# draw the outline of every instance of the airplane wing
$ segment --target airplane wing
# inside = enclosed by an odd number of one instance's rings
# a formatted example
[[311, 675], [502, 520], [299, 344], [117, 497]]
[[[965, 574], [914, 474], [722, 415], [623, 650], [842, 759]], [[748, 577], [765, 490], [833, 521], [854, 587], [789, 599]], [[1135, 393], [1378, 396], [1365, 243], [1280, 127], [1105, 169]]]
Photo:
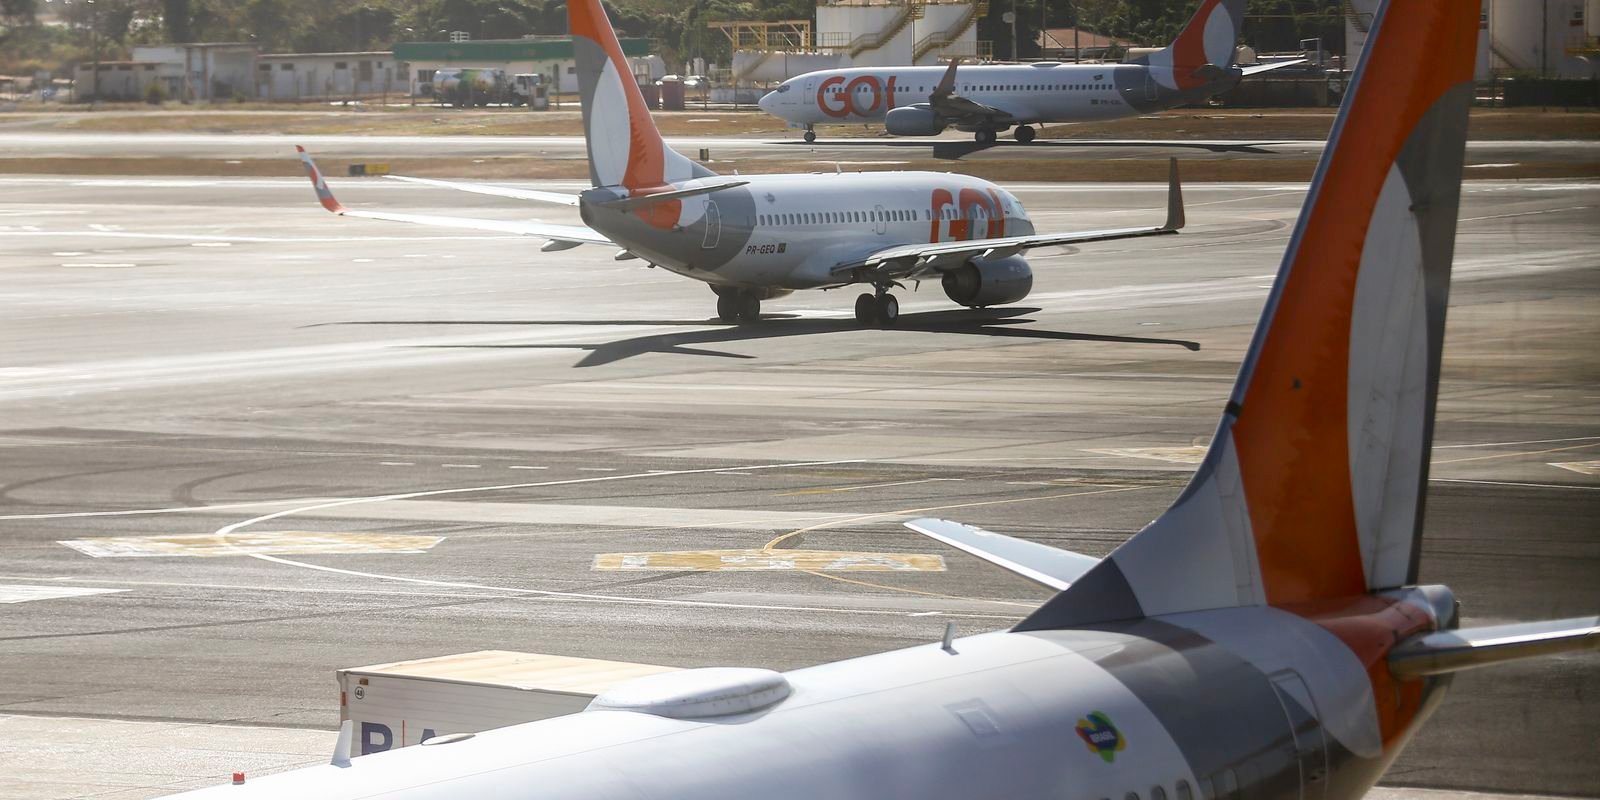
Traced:
[[1247, 77], [1252, 75], [1259, 74], [1284, 67], [1306, 63], [1309, 59], [1303, 58], [1291, 60], [1261, 64], [1241, 68], [1242, 76]]
[[1033, 248], [1177, 233], [1186, 224], [1176, 159], [1170, 159], [1167, 219], [1162, 225], [1077, 232], [966, 240], [892, 246], [834, 266], [831, 270], [833, 275], [848, 276], [854, 281], [888, 277], [915, 277], [957, 268], [972, 258], [1002, 258]]
[[937, 115], [957, 125], [1000, 124], [1011, 124], [1016, 119], [1009, 112], [986, 105], [961, 96], [955, 92], [955, 76], [959, 62], [959, 58], [952, 58], [949, 67], [939, 83], [929, 97], [929, 107]]
[[1409, 678], [1454, 672], [1466, 669], [1545, 655], [1583, 650], [1600, 650], [1600, 616], [1559, 620], [1519, 623], [1439, 631], [1409, 639], [1392, 649], [1387, 659], [1391, 673], [1401, 678]]
[[944, 519], [921, 518], [904, 523], [907, 528], [973, 555], [1056, 591], [1064, 590], [1098, 563], [1101, 559], [996, 533]]
[[530, 236], [549, 240], [545, 250], [558, 250], [585, 244], [614, 245], [609, 239], [587, 227], [566, 225], [446, 216], [409, 214], [347, 209], [337, 201], [310, 155], [302, 147], [296, 146], [321, 205], [329, 211], [339, 215], [451, 228]]
[[387, 175], [387, 179], [451, 189], [464, 192], [566, 205], [576, 207], [579, 203], [579, 197], [575, 195], [479, 184], [472, 184], [405, 176]]

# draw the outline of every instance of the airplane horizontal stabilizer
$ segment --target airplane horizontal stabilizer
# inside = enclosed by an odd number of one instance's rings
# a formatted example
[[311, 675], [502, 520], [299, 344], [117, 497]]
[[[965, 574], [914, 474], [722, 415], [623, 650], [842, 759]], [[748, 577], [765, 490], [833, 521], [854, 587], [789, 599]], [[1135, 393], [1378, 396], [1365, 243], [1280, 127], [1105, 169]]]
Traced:
[[598, 207], [626, 211], [667, 201], [702, 195], [746, 185], [750, 182], [742, 180], [731, 180], [695, 186], [683, 189], [631, 196], [617, 200], [593, 203]]
[[907, 528], [973, 555], [1054, 590], [1063, 590], [1098, 563], [1100, 559], [992, 532], [976, 527], [938, 518], [920, 518], [904, 523]]
[[548, 240], [578, 244], [592, 244], [613, 245], [610, 240], [587, 227], [517, 221], [383, 212], [346, 209], [342, 208], [337, 213], [343, 216], [357, 217], [449, 228], [534, 237]]
[[396, 175], [386, 175], [387, 179], [456, 190], [464, 192], [572, 206], [579, 206], [579, 195], [478, 184], [473, 184]]
[[1302, 58], [1249, 66], [1241, 68], [1242, 76], [1247, 77], [1254, 75], [1263, 73], [1285, 67], [1306, 63], [1309, 59]]
[[[537, 237], [574, 246], [582, 244], [614, 244], [607, 238], [588, 227], [530, 222], [355, 210], [345, 207], [335, 198], [324, 177], [310, 155], [302, 147], [296, 146], [297, 150], [320, 203], [326, 210], [339, 215], [458, 229]], [[421, 179], [408, 179], [416, 182], [427, 183], [470, 191], [477, 191], [496, 187], [478, 187]], [[518, 190], [498, 190], [504, 192]]]
[[1411, 639], [1395, 647], [1388, 656], [1389, 670], [1397, 677], [1410, 678], [1448, 673], [1499, 663], [1580, 650], [1600, 650], [1600, 616], [1511, 624], [1440, 631]]

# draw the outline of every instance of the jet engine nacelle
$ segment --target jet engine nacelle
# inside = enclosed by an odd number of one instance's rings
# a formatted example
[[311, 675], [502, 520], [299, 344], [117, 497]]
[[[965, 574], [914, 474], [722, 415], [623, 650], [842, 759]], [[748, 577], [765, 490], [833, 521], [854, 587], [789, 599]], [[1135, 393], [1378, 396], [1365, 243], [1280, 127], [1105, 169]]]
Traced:
[[1016, 302], [1026, 297], [1031, 291], [1033, 284], [1033, 273], [1025, 259], [1020, 256], [1011, 256], [1003, 258], [969, 262], [958, 268], [944, 273], [941, 283], [946, 294], [953, 302], [970, 307], [983, 307]]
[[926, 136], [937, 135], [945, 130], [946, 124], [926, 103], [890, 109], [885, 116], [885, 127], [888, 133], [895, 136]]

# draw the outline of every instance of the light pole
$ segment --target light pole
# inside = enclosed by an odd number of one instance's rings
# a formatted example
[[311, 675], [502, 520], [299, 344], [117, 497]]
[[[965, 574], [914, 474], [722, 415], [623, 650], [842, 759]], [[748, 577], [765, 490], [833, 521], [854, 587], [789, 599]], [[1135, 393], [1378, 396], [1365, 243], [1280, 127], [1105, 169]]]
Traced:
[[1010, 60], [1014, 62], [1018, 61], [1017, 50], [1017, 31], [1016, 27], [1017, 15], [1015, 10], [1005, 12], [1002, 16], [1002, 21], [1011, 25], [1011, 32]]
[[85, 0], [90, 7], [91, 17], [90, 24], [91, 46], [93, 51], [94, 67], [92, 83], [92, 94], [91, 104], [98, 103], [99, 98], [100, 48], [97, 29], [97, 21], [98, 7], [95, 0]]

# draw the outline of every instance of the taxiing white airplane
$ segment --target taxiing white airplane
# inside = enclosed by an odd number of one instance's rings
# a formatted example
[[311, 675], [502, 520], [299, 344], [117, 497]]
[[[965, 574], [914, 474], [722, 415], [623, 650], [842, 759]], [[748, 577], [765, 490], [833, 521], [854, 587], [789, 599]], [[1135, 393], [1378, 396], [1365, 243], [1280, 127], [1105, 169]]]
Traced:
[[[781, 673], [759, 669], [694, 669], [640, 679], [600, 695], [581, 713], [481, 733], [440, 736], [410, 747], [183, 795], [192, 798], [328, 800], [482, 798], [605, 798], [697, 800], [1064, 798], [1355, 800], [1368, 790], [1438, 705], [1455, 671], [1600, 645], [1600, 617], [1462, 629], [1457, 601], [1447, 586], [1418, 585], [1420, 542], [1478, 25], [1477, 5], [1454, 0], [1390, 0], [1383, 5], [1208, 453], [1187, 488], [1166, 513], [1101, 560], [941, 520], [917, 520], [909, 526], [1058, 591], [1015, 628]], [[570, 4], [582, 54], [604, 21], [596, 0]]]
[[992, 182], [958, 174], [911, 171], [722, 177], [669, 148], [660, 136], [603, 10], [576, 2], [570, 14], [593, 189], [576, 195], [395, 176], [391, 178], [476, 193], [577, 206], [587, 227], [348, 209], [336, 200], [307, 152], [299, 151], [323, 207], [340, 215], [534, 236], [546, 240], [545, 252], [590, 244], [615, 246], [618, 260], [635, 258], [710, 285], [717, 298], [717, 315], [724, 320], [758, 321], [761, 302], [804, 289], [828, 289], [859, 284], [873, 289], [857, 297], [854, 315], [863, 323], [893, 324], [899, 303], [889, 290], [904, 281], [938, 280], [951, 301], [973, 308], [1018, 302], [1032, 291], [1033, 270], [1020, 253], [1035, 248], [1175, 233], [1185, 224], [1176, 164], [1172, 165], [1166, 222], [1159, 226], [1039, 234], [1018, 198]]
[[873, 67], [818, 70], [786, 80], [758, 102], [763, 110], [805, 129], [804, 140], [814, 143], [816, 125], [883, 123], [888, 134], [899, 136], [933, 136], [950, 127], [974, 133], [978, 143], [994, 143], [999, 132], [1015, 127], [1015, 140], [1026, 144], [1036, 137], [1035, 124], [1058, 122], [1093, 122], [1146, 114], [1206, 100], [1235, 86], [1242, 78], [1305, 62], [1305, 58], [1241, 67], [1235, 65], [1236, 44], [1246, 0], [1206, 0], [1168, 48], [1124, 63], [1069, 64], [1041, 62], [1018, 65], [977, 65], [958, 70], [954, 59], [946, 70], [939, 67]]

